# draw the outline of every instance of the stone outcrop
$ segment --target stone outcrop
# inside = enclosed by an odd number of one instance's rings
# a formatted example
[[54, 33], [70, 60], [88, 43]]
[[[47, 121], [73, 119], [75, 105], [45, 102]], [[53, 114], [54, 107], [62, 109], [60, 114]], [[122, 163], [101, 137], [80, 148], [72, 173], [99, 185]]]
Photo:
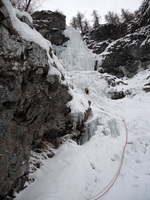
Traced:
[[136, 33], [132, 34], [130, 34], [121, 39], [117, 40], [108, 46], [106, 50], [107, 53], [103, 55], [102, 59], [102, 63], [101, 67], [103, 68], [104, 72], [107, 72], [120, 77], [121, 76], [126, 76], [131, 77], [141, 68], [146, 68], [150, 63], [150, 42], [149, 37], [144, 34]]
[[144, 0], [140, 8], [139, 7], [139, 11], [137, 13], [135, 18], [132, 22], [133, 24], [137, 24], [138, 29], [139, 28], [141, 27], [148, 26], [150, 23], [150, 4], [149, 0]]
[[50, 40], [52, 44], [59, 45], [61, 45], [68, 40], [63, 33], [66, 27], [66, 16], [58, 12], [46, 11], [38, 11], [32, 14], [34, 15], [32, 15], [34, 22], [34, 26], [46, 39]]
[[105, 40], [112, 39], [110, 40], [115, 40], [122, 37], [126, 35], [126, 31], [127, 25], [125, 24], [120, 24], [116, 25], [112, 24], [104, 24], [102, 25], [101, 25], [94, 29], [90, 32], [90, 39], [93, 40], [98, 41], [96, 42], [101, 42]]
[[135, 19], [130, 22], [130, 24], [120, 24], [116, 25], [110, 24], [101, 25], [94, 29], [84, 36], [84, 40], [86, 41], [88, 48], [92, 49], [93, 53], [97, 54], [97, 65], [94, 67], [101, 72], [105, 72], [110, 73], [119, 77], [126, 76], [131, 77], [136, 74], [139, 68], [146, 68], [150, 63], [150, 36], [149, 38], [150, 30], [150, 11], [149, 0], [145, 0], [136, 15]]
[[127, 34], [127, 24], [120, 24], [116, 25], [112, 24], [103, 24], [93, 29], [84, 36], [84, 40], [85, 40], [87, 45], [89, 49], [92, 49], [93, 53], [99, 54], [103, 52], [109, 44], [115, 40], [116, 40], [123, 37]]

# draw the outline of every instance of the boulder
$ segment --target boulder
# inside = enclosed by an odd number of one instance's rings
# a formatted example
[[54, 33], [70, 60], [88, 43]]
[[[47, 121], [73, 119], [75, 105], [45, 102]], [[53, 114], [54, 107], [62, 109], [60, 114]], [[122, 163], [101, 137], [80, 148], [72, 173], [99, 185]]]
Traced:
[[112, 91], [114, 90], [110, 91], [109, 93], [111, 97], [111, 99], [115, 100], [124, 98], [126, 96], [124, 92], [125, 91], [119, 90], [121, 91]]
[[41, 24], [43, 19], [45, 21], [43, 21], [45, 25], [45, 26], [49, 26], [49, 28], [57, 28], [61, 30], [65, 30], [66, 28], [66, 16], [61, 13], [56, 11], [57, 12], [53, 12], [49, 10], [47, 11], [48, 10], [45, 10], [41, 11], [37, 11], [32, 14], [32, 16], [33, 20], [37, 21], [41, 26], [40, 22]]

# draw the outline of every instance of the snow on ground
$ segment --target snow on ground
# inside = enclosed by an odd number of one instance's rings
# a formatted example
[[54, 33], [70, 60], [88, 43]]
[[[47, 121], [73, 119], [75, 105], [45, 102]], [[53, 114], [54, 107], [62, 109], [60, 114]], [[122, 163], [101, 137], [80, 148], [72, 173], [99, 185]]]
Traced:
[[[141, 72], [132, 79], [128, 81], [128, 87], [130, 87], [132, 92], [134, 96], [132, 98], [132, 95], [124, 99], [111, 102], [111, 106], [116, 108], [118, 113], [123, 116], [126, 122], [128, 130], [128, 134], [129, 138], [128, 137], [129, 144], [127, 145], [124, 163], [121, 173], [117, 182], [112, 190], [108, 195], [106, 199], [119, 200], [119, 199], [128, 200], [136, 199], [141, 200], [139, 199], [150, 200], [150, 189], [149, 191], [150, 185], [150, 120], [149, 116], [150, 110], [150, 93], [145, 93], [142, 89], [146, 80], [146, 77], [150, 76], [150, 71]], [[114, 195], [115, 191], [117, 193]]]
[[[137, 75], [131, 79], [125, 79], [128, 85], [116, 87], [127, 87], [133, 94], [120, 100], [112, 100], [107, 97], [108, 85], [104, 78], [106, 74], [101, 74], [90, 69], [80, 63], [78, 67], [76, 63], [72, 62], [66, 66], [65, 78], [67, 83], [73, 86], [71, 90], [76, 99], [69, 104], [74, 108], [73, 112], [79, 112], [84, 110], [83, 107], [88, 107], [87, 102], [91, 100], [92, 113], [86, 124], [90, 124], [90, 130], [93, 135], [90, 140], [81, 146], [70, 140], [66, 141], [61, 147], [56, 150], [53, 158], [42, 161], [44, 165], [34, 173], [35, 181], [27, 186], [28, 187], [18, 194], [16, 194], [16, 200], [78, 200], [97, 199], [99, 198], [90, 198], [101, 192], [112, 179], [116, 173], [120, 164], [122, 154], [126, 139], [126, 128], [121, 116], [125, 119], [128, 131], [128, 143], [126, 149], [122, 168], [119, 177], [107, 194], [100, 198], [104, 200], [150, 200], [150, 119], [149, 115], [150, 111], [150, 93], [145, 93], [142, 89], [145, 83], [148, 82], [150, 75], [150, 70], [142, 71]], [[75, 51], [80, 53], [81, 47], [68, 41], [68, 47], [62, 50], [61, 55], [63, 55], [61, 59], [66, 63], [66, 55], [65, 51], [72, 48], [71, 54]], [[81, 37], [75, 37], [76, 31], [73, 36], [77, 44], [81, 42]], [[84, 91], [85, 86], [89, 88], [90, 93], [87, 96]], [[85, 53], [82, 58], [86, 60], [87, 48], [81, 49]], [[68, 29], [68, 34], [72, 37], [73, 31]], [[71, 55], [67, 58], [71, 60]]]

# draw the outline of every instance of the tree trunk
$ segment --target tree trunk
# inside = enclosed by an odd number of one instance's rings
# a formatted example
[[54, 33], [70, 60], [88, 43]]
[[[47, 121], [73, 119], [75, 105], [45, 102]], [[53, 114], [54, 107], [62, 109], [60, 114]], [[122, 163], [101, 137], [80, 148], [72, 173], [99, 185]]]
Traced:
[[29, 8], [31, 1], [32, 0], [29, 0], [26, 6], [25, 11], [27, 12]]

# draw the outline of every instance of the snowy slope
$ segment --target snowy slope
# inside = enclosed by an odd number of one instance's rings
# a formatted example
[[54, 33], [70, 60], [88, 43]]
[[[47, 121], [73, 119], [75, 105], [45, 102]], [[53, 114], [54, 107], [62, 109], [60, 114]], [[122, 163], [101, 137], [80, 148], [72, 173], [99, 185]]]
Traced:
[[[86, 124], [92, 136], [90, 140], [81, 146], [70, 140], [65, 142], [59, 149], [55, 151], [55, 156], [50, 159], [42, 160], [43, 164], [42, 168], [37, 170], [34, 175], [36, 180], [20, 193], [16, 195], [16, 200], [83, 200], [92, 199], [115, 200], [150, 200], [150, 120], [149, 116], [150, 110], [150, 93], [145, 93], [142, 89], [144, 85], [150, 81], [150, 70], [142, 71], [130, 80], [126, 79], [128, 85], [118, 86], [131, 91], [132, 95], [116, 101], [112, 100], [107, 97], [107, 91], [110, 89], [105, 79], [108, 74], [103, 74], [93, 71], [94, 56], [88, 51], [81, 39], [75, 30], [68, 28], [66, 31], [71, 40], [67, 42], [67, 47], [57, 49], [58, 57], [64, 65], [67, 71], [65, 74], [66, 82], [74, 87], [70, 91], [74, 97], [70, 104], [72, 108], [72, 112], [77, 113], [84, 110], [83, 108], [88, 106], [87, 103], [90, 99], [91, 103], [92, 113]], [[126, 122], [128, 133], [128, 141], [121, 171], [117, 180], [111, 189], [105, 195], [100, 198], [101, 192], [109, 183], [117, 172], [123, 155], [123, 151], [126, 141], [126, 129], [125, 124]], [[84, 92], [85, 87], [89, 88], [90, 93], [87, 96]], [[124, 117], [125, 123], [123, 121]]]

